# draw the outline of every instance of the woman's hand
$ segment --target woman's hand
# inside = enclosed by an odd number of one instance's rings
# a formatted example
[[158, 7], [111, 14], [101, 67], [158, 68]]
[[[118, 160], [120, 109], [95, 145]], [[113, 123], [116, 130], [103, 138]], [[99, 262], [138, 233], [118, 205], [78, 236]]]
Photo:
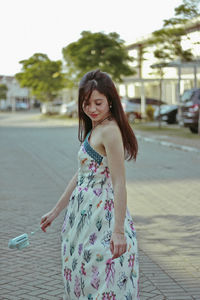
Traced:
[[113, 232], [111, 237], [110, 244], [110, 250], [113, 256], [112, 259], [118, 258], [119, 257], [126, 252], [127, 248], [127, 242], [124, 234], [123, 233], [119, 233]]
[[43, 216], [42, 216], [40, 224], [41, 225], [41, 229], [45, 232], [46, 232], [46, 228], [51, 225], [51, 224], [56, 217], [57, 216], [55, 211], [50, 211], [50, 212], [46, 214]]

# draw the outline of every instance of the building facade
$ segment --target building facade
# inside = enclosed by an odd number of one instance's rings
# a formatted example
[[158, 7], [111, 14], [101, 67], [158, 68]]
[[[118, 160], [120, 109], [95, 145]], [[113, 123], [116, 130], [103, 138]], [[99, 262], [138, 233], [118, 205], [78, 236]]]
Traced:
[[34, 100], [30, 97], [29, 90], [30, 89], [25, 88], [21, 88], [14, 76], [6, 76], [0, 75], [0, 84], [5, 84], [7, 87], [8, 88], [7, 95], [6, 99], [1, 99], [0, 102], [0, 109], [3, 110], [15, 110], [17, 106], [18, 103], [24, 103], [28, 106], [26, 107], [31, 107], [33, 103]]
[[[136, 75], [129, 77], [125, 77], [122, 84], [119, 87], [121, 97], [142, 97], [140, 96], [160, 99], [169, 104], [177, 104], [179, 100], [179, 90], [182, 95], [184, 90], [192, 88], [196, 85], [196, 87], [200, 87], [200, 65], [195, 66], [196, 70], [196, 79], [194, 72], [194, 67], [181, 66], [181, 74], [179, 72], [177, 67], [168, 67], [162, 68], [163, 76], [163, 80], [160, 80], [160, 72], [158, 68], [152, 68], [152, 65], [158, 63], [153, 53], [156, 49], [155, 45], [148, 46], [148, 42], [151, 38], [152, 34], [142, 38], [127, 46], [128, 54], [135, 59], [131, 65], [136, 71]], [[182, 36], [181, 44], [184, 50], [191, 48], [193, 56], [196, 60], [200, 60], [200, 18], [197, 18], [189, 23], [186, 27], [187, 36]], [[179, 81], [181, 75], [181, 80]]]

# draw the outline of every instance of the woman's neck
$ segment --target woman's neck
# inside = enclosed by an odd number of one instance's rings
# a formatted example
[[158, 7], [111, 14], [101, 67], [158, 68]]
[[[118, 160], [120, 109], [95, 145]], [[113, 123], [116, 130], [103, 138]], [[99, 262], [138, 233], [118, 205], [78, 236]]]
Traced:
[[94, 122], [92, 124], [92, 130], [100, 124], [104, 122], [103, 121], [108, 119], [112, 117], [113, 116], [109, 113], [106, 117], [102, 118], [100, 121]]

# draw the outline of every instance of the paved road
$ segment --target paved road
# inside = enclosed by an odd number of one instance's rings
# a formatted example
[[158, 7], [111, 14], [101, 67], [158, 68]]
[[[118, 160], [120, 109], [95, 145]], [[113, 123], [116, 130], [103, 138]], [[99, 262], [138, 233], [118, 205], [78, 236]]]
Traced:
[[[26, 118], [19, 119], [20, 115], [13, 114], [13, 118], [0, 118], [0, 237], [1, 241], [0, 260], [1, 273], [0, 282], [0, 299], [4, 300], [39, 299], [62, 299], [63, 288], [60, 270], [60, 230], [63, 219], [63, 212], [51, 227], [46, 235], [41, 231], [31, 238], [31, 245], [22, 251], [8, 250], [7, 244], [9, 239], [25, 232], [29, 233], [37, 228], [41, 216], [51, 209], [63, 191], [68, 181], [76, 170], [77, 164], [77, 153], [79, 146], [77, 139], [77, 127], [67, 127], [60, 124], [45, 124], [27, 123]], [[199, 237], [200, 227], [200, 154], [187, 152], [139, 140], [139, 153], [137, 163], [126, 163], [127, 179], [128, 205], [135, 222], [138, 235], [140, 254], [140, 278], [141, 300], [153, 299], [160, 300], [181, 300], [200, 299], [200, 241]]]

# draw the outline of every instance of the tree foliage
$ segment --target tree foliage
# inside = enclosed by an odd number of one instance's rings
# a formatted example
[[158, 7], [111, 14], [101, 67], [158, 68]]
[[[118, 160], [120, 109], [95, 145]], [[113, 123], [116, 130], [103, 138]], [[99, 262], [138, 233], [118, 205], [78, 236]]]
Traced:
[[156, 44], [157, 48], [154, 52], [155, 57], [163, 61], [167, 61], [179, 58], [184, 61], [190, 61], [193, 57], [191, 49], [184, 50], [181, 45], [181, 40], [183, 35], [187, 35], [187, 29], [185, 25], [188, 21], [195, 17], [199, 16], [199, 6], [200, 0], [183, 0], [182, 4], [175, 8], [175, 17], [167, 20], [164, 20], [164, 24], [162, 29], [153, 32], [153, 37], [150, 42], [150, 44]]
[[8, 88], [7, 87], [5, 84], [0, 84], [0, 100], [2, 100], [6, 99], [7, 95]]
[[106, 34], [101, 32], [93, 33], [89, 31], [83, 31], [79, 40], [68, 45], [62, 50], [63, 56], [66, 62], [67, 73], [69, 81], [73, 81], [78, 82], [83, 75], [87, 72], [91, 70], [99, 68], [101, 70], [109, 73], [115, 81], [121, 81], [121, 76], [126, 76], [134, 74], [134, 70], [132, 70], [128, 64], [133, 59], [129, 56], [124, 44], [124, 42], [117, 33], [113, 32], [113, 33]]
[[58, 93], [64, 86], [64, 76], [62, 72], [62, 63], [60, 60], [56, 61], [51, 61], [46, 54], [40, 53], [36, 53], [28, 59], [20, 61], [22, 65], [22, 72], [16, 74], [15, 77], [20, 82], [21, 87], [25, 87], [30, 88], [31, 94], [35, 96], [38, 100], [43, 101], [53, 101], [58, 94]]

